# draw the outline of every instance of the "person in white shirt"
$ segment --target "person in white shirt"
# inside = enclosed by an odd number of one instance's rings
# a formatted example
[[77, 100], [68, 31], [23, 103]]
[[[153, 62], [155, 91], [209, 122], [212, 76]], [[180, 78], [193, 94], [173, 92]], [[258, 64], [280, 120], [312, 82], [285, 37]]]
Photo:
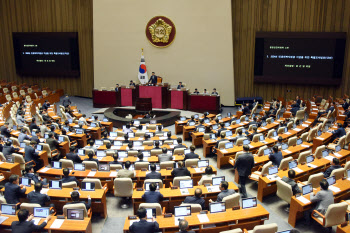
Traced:
[[84, 114], [83, 113], [82, 117], [80, 117], [78, 121], [84, 122], [82, 123], [85, 125], [87, 125], [87, 122], [85, 118], [86, 118], [86, 115]]
[[129, 123], [127, 123], [125, 129], [123, 129], [123, 133], [126, 134], [131, 133], [129, 132], [133, 132], [131, 128]]
[[215, 175], [213, 172], [212, 167], [208, 166], [207, 168], [206, 166], [205, 172], [204, 176], [203, 174], [199, 182], [198, 181], [198, 185], [202, 185], [204, 180], [211, 179], [211, 178], [216, 176]]

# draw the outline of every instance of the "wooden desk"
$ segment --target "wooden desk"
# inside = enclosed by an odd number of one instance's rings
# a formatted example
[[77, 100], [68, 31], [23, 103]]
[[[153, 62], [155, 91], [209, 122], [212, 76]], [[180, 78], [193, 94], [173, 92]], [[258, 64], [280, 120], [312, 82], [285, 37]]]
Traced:
[[179, 134], [183, 132], [183, 126], [187, 125], [188, 120], [184, 121], [175, 121], [175, 135]]
[[194, 131], [195, 130], [195, 126], [191, 126], [185, 125], [183, 127], [183, 140], [185, 141], [189, 139], [190, 137], [189, 133]]
[[[56, 216], [52, 216], [51, 220], [48, 222], [44, 229], [47, 230], [52, 233], [65, 231], [72, 232], [79, 232], [92, 233], [91, 218], [84, 218], [84, 220], [71, 220], [65, 219], [63, 223], [59, 229], [53, 228], [51, 228], [51, 226], [57, 217]], [[18, 219], [17, 215], [13, 216], [14, 215], [1, 215], [8, 217], [0, 226], [0, 229], [11, 229], [11, 225], [13, 221], [18, 221]], [[44, 219], [40, 220], [39, 225], [46, 219], [42, 218]]]
[[[210, 214], [210, 213], [207, 214], [209, 222], [205, 223], [201, 223], [197, 217], [198, 213], [194, 213], [190, 216], [184, 218], [189, 222], [189, 229], [196, 229], [196, 232], [205, 233], [218, 233], [222, 231], [239, 228], [253, 229], [257, 225], [263, 225], [265, 220], [268, 220], [269, 216], [269, 212], [259, 204], [254, 208], [236, 210], [228, 209], [227, 208], [226, 212]], [[159, 223], [159, 227], [161, 231], [167, 233], [178, 232], [179, 230], [178, 226], [175, 225], [175, 217], [165, 218], [162, 216], [157, 216], [157, 222]], [[125, 223], [123, 229], [124, 233], [127, 233], [130, 225], [130, 221], [126, 217]], [[208, 226], [215, 223], [215, 226]]]
[[[48, 159], [48, 155], [46, 151], [40, 151], [39, 156], [40, 158], [43, 162], [43, 166], [45, 166], [49, 165]], [[24, 148], [21, 148], [17, 153], [24, 155], [23, 156], [24, 158], [25, 152]]]
[[[108, 132], [113, 132], [113, 122], [108, 122], [100, 121], [100, 123], [102, 126], [107, 128], [108, 130]], [[86, 121], [90, 123], [93, 121], [91, 118], [87, 118]]]
[[[165, 207], [167, 213], [173, 213], [174, 211], [174, 206], [178, 206], [184, 201], [187, 196], [194, 196], [195, 189], [197, 188], [201, 188], [202, 190], [202, 196], [206, 203], [206, 206], [209, 206], [209, 200], [211, 199], [216, 202], [217, 196], [220, 192], [209, 192], [206, 186], [202, 185], [199, 186], [194, 186], [193, 188], [189, 189], [188, 188], [189, 194], [183, 195], [181, 194], [180, 189], [162, 188], [159, 189], [159, 192], [164, 195], [163, 196], [164, 200], [160, 203], [162, 207]], [[140, 191], [134, 190], [132, 198], [133, 201], [133, 205], [134, 213], [136, 213], [141, 203], [145, 203], [141, 196], [146, 192], [144, 191]], [[233, 182], [229, 182], [229, 189], [234, 189], [237, 193], [238, 189], [238, 188]]]
[[350, 225], [344, 226], [346, 227], [341, 227], [341, 225], [338, 225], [336, 232], [337, 233], [349, 233], [350, 231]]
[[14, 174], [20, 176], [21, 178], [21, 174], [20, 165], [19, 163], [14, 163], [0, 162], [0, 171], [3, 175], [6, 180], [8, 180], [10, 176], [10, 175]]
[[325, 144], [331, 140], [332, 135], [333, 134], [329, 132], [325, 132], [321, 134], [321, 136], [314, 137], [313, 142], [313, 152], [315, 151], [317, 147], [318, 147]]

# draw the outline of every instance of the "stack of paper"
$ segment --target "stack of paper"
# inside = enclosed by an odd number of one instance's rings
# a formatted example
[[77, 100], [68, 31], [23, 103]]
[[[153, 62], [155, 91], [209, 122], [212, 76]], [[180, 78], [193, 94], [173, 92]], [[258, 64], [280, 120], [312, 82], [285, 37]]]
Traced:
[[335, 156], [339, 157], [343, 156], [342, 155], [338, 153], [334, 153]]
[[301, 147], [309, 147], [309, 145], [307, 145], [301, 144]]
[[95, 176], [96, 172], [97, 171], [90, 171], [88, 175], [89, 176]]
[[194, 169], [197, 173], [202, 172], [203, 172], [204, 169], [202, 168], [194, 168]]
[[47, 194], [49, 190], [48, 188], [41, 188], [43, 189], [39, 192], [42, 194]]
[[294, 170], [294, 171], [299, 173], [303, 172], [303, 170], [297, 167], [296, 167], [292, 169]]
[[320, 137], [316, 137], [316, 139], [320, 140], [324, 140], [324, 138]]
[[288, 150], [284, 150], [284, 152], [290, 154], [288, 153], [292, 153], [292, 152]]
[[300, 197], [296, 197], [298, 198], [296, 199], [300, 201], [305, 204], [311, 203], [309, 202], [311, 201], [302, 196], [298, 196]]
[[224, 149], [219, 150], [223, 153], [227, 153], [228, 151], [225, 149]]
[[181, 195], [188, 195], [189, 193], [188, 189], [180, 189]]
[[308, 127], [308, 125], [306, 124], [302, 124], [303, 127]]
[[302, 130], [303, 129], [298, 128], [294, 128], [293, 130], [298, 132]]
[[271, 181], [280, 180], [281, 178], [279, 176], [273, 175], [268, 175], [267, 178]]
[[116, 177], [117, 176], [117, 172], [111, 172], [109, 176], [112, 177]]
[[340, 192], [341, 191], [340, 188], [333, 186], [329, 186], [329, 189], [334, 192]]
[[330, 161], [334, 161], [333, 160], [334, 157], [331, 156], [328, 156], [324, 157], [324, 158]]
[[114, 150], [120, 150], [121, 147], [119, 146], [111, 146], [111, 149]]
[[209, 222], [209, 220], [207, 214], [198, 214], [197, 216], [201, 224], [202, 223]]
[[45, 173], [47, 171], [51, 169], [46, 167], [42, 169], [39, 171]]
[[56, 228], [56, 229], [60, 228], [64, 221], [64, 219], [55, 219], [55, 220], [50, 227], [51, 228]]
[[309, 163], [308, 166], [313, 168], [317, 168], [317, 166], [311, 163]]
[[220, 189], [218, 185], [214, 185], [216, 186], [207, 186], [208, 193], [209, 192], [220, 192]]

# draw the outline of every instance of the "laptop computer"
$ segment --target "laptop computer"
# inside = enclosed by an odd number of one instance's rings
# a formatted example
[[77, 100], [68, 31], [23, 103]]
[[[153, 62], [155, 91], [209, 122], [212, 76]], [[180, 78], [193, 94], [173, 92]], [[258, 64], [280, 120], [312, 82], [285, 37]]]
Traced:
[[118, 133], [116, 132], [110, 132], [109, 135], [111, 137], [118, 137]]
[[322, 156], [323, 158], [328, 156], [329, 154], [328, 150], [323, 150], [322, 152]]
[[339, 152], [341, 150], [341, 146], [340, 145], [336, 145], [335, 148], [335, 152]]
[[83, 156], [85, 155], [85, 150], [83, 149], [78, 149], [78, 155]]
[[82, 209], [67, 209], [67, 219], [72, 220], [84, 220], [84, 210]]
[[306, 195], [312, 192], [313, 191], [312, 184], [308, 184], [303, 186], [302, 187], [302, 195]]
[[294, 161], [290, 161], [289, 164], [289, 169], [293, 169], [293, 168], [297, 167], [297, 161], [293, 160]]
[[135, 133], [133, 132], [129, 132], [128, 134], [129, 138], [134, 138], [135, 137]]
[[31, 185], [31, 179], [29, 178], [24, 177], [20, 177], [19, 180], [20, 184], [24, 185], [25, 186], [30, 187]]
[[230, 126], [230, 122], [225, 122], [224, 125], [225, 127], [229, 127]]
[[27, 143], [22, 142], [21, 144], [20, 142], [20, 148], [25, 148], [26, 144]]
[[229, 142], [225, 143], [225, 149], [228, 149], [233, 148], [233, 142]]
[[146, 215], [147, 219], [157, 218], [156, 217], [156, 208], [146, 208]]
[[205, 128], [203, 127], [199, 127], [198, 130], [198, 132], [203, 132], [204, 133], [205, 132]]
[[36, 151], [42, 151], [43, 149], [43, 145], [37, 145], [36, 147]]
[[310, 163], [314, 161], [314, 159], [313, 155], [310, 155], [306, 157], [306, 162], [309, 163]]
[[64, 141], [64, 137], [63, 136], [59, 136], [58, 139], [59, 142], [63, 142]]
[[213, 127], [212, 128], [213, 130], [217, 130], [218, 129], [218, 125], [216, 124], [211, 126]]
[[1, 204], [1, 211], [4, 216], [4, 214], [7, 215], [16, 215], [16, 205], [12, 204]]
[[264, 149], [264, 155], [269, 155], [271, 152], [272, 151], [268, 148], [266, 149]]
[[191, 121], [193, 122], [189, 122], [188, 125], [190, 126], [194, 126], [195, 124], [195, 122]]
[[51, 167], [55, 169], [62, 169], [62, 162], [56, 161], [52, 161], [51, 163]]
[[49, 183], [49, 188], [52, 189], [62, 189], [62, 181], [58, 180], [50, 180]]
[[144, 157], [150, 157], [151, 155], [150, 151], [142, 151]]
[[106, 156], [106, 152], [101, 150], [97, 150], [96, 155], [98, 157], [105, 157]]
[[[154, 182], [145, 182], [144, 185], [145, 191], [150, 191], [150, 184]], [[155, 190], [159, 190], [159, 184], [157, 181], [156, 185], [157, 183], [157, 189]]]
[[297, 143], [295, 144], [300, 145], [303, 143], [302, 139], [298, 138], [300, 139], [297, 139]]
[[243, 141], [243, 145], [249, 145], [250, 143], [251, 142], [247, 139], [246, 139], [244, 140]]
[[118, 157], [121, 158], [126, 158], [128, 155], [126, 151], [118, 151]]
[[199, 160], [198, 163], [198, 168], [207, 167], [209, 166], [209, 160]]
[[122, 144], [122, 141], [115, 140], [113, 143], [114, 146], [122, 146], [123, 142]]
[[74, 166], [74, 170], [81, 171], [85, 171], [85, 164], [81, 163], [75, 163]]
[[95, 183], [93, 182], [82, 182], [81, 184], [82, 188], [81, 186], [82, 191], [95, 191]]
[[278, 173], [278, 167], [276, 166], [272, 166], [268, 168], [268, 173], [269, 175], [273, 175], [277, 173]]
[[242, 198], [242, 209], [252, 208], [257, 206], [257, 202], [256, 197], [251, 197], [253, 198]]
[[334, 175], [332, 176], [331, 176], [327, 178], [326, 179], [329, 185], [330, 186], [335, 184], [336, 183], [336, 179]]
[[34, 217], [42, 218], [46, 218], [50, 213], [50, 207], [34, 207], [33, 210], [34, 214], [33, 212]]
[[175, 206], [174, 209], [174, 213], [175, 217], [180, 217], [191, 216], [191, 206]]
[[193, 181], [192, 179], [190, 180], [180, 180], [179, 183], [179, 187], [180, 189], [184, 189], [193, 188]]
[[213, 177], [212, 180], [212, 185], [215, 186], [220, 185], [222, 181], [225, 181], [225, 176], [220, 176], [218, 177]]
[[98, 146], [102, 146], [103, 145], [103, 141], [101, 140], [95, 140], [95, 145]]
[[211, 135], [210, 133], [210, 138], [211, 140], [215, 140], [217, 138], [215, 134], [216, 133], [212, 133]]
[[224, 212], [226, 211], [226, 207], [225, 202], [211, 202], [213, 203], [209, 203], [209, 210], [211, 214], [216, 213]]
[[158, 122], [155, 120], [150, 120], [150, 124], [156, 124]]
[[284, 150], [288, 149], [288, 144], [285, 144], [285, 143], [281, 145], [281, 149]]
[[230, 131], [226, 131], [226, 137], [229, 137], [233, 135], [232, 131], [228, 130]]
[[186, 119], [186, 117], [180, 117], [180, 121], [185, 121]]
[[109, 172], [110, 170], [110, 164], [107, 164], [99, 163], [98, 167], [98, 171], [102, 171]]

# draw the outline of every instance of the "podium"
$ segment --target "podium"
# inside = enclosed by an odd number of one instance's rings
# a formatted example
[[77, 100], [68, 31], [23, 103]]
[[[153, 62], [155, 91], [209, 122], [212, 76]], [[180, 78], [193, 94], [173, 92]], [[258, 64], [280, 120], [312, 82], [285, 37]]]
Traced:
[[180, 109], [187, 110], [188, 108], [188, 92], [184, 87], [182, 90], [176, 89], [172, 89], [169, 91], [169, 95], [168, 100], [169, 100], [168, 105], [170, 108], [175, 109]]
[[137, 88], [133, 87], [130, 88], [130, 87], [121, 86], [120, 90], [121, 94], [120, 93], [121, 102], [121, 106], [134, 106], [135, 104], [135, 102], [138, 97], [138, 92]]
[[152, 99], [150, 98], [139, 98], [136, 100], [136, 104], [135, 107], [136, 111], [147, 112], [152, 110]]
[[155, 108], [167, 108], [167, 86], [148, 86], [140, 85], [138, 86], [139, 90], [139, 97], [142, 98], [151, 98], [152, 100], [152, 107]]

